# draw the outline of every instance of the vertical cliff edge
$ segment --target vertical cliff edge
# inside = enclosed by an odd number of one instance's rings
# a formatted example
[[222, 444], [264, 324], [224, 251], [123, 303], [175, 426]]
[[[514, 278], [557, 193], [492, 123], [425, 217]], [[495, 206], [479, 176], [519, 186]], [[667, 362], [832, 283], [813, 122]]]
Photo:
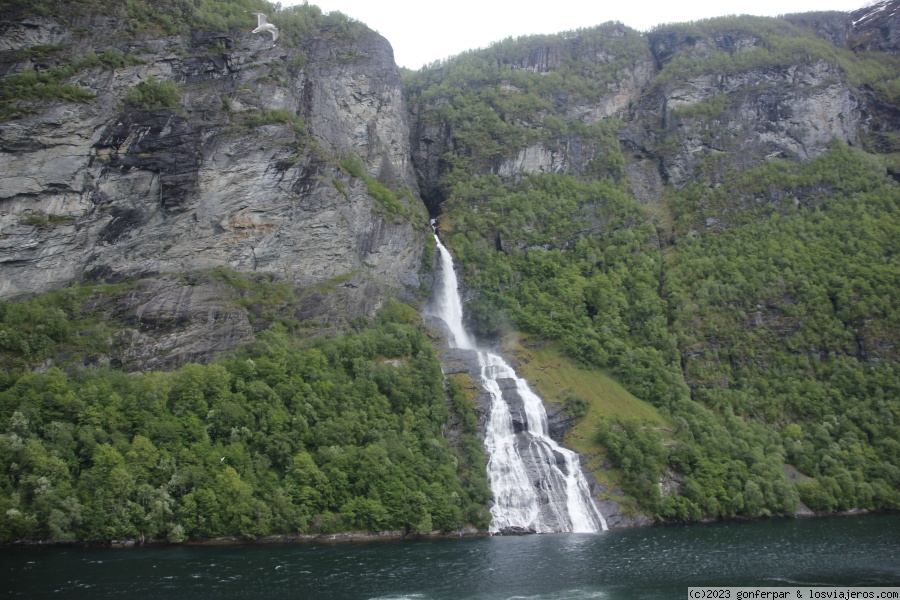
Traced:
[[[158, 14], [143, 17], [132, 9], [99, 3], [87, 12], [19, 10], [13, 2], [0, 29], [3, 119], [0, 123], [0, 298], [20, 297], [70, 285], [145, 280], [111, 305], [111, 315], [132, 320], [138, 327], [120, 358], [146, 356], [150, 366], [174, 366], [188, 360], [201, 360], [246, 340], [252, 332], [244, 312], [224, 304], [221, 281], [184, 277], [220, 269], [288, 283], [301, 299], [292, 309], [301, 321], [338, 322], [374, 313], [390, 296], [412, 299], [419, 291], [427, 227], [411, 165], [405, 102], [389, 42], [363, 25], [340, 15], [324, 16], [314, 6], [289, 9], [274, 17], [282, 32], [276, 46], [268, 35], [250, 34], [256, 18], [250, 14], [235, 17], [245, 28], [212, 27], [199, 16], [157, 7]], [[165, 326], [167, 341], [145, 335], [169, 320], [195, 326], [193, 336]], [[176, 357], [160, 362], [153, 357], [175, 350]]]

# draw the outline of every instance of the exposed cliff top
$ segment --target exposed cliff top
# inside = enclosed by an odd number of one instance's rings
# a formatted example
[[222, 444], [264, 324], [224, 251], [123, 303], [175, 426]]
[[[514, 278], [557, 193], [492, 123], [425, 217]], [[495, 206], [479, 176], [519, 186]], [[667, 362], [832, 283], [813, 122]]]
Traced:
[[863, 50], [878, 50], [894, 54], [900, 53], [900, 0], [884, 0], [850, 13], [853, 25], [853, 33], [849, 43], [851, 47]]

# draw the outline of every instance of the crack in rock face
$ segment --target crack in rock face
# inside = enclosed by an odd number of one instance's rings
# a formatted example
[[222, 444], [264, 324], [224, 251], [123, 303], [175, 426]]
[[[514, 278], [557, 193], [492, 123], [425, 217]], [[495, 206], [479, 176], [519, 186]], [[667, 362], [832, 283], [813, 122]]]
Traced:
[[[414, 201], [418, 188], [410, 161], [408, 124], [399, 73], [387, 41], [373, 32], [347, 40], [310, 37], [303, 47], [259, 52], [250, 33], [238, 38], [196, 31], [189, 35], [142, 39], [131, 44], [140, 49], [140, 62], [111, 69], [89, 68], [79, 72], [78, 85], [94, 96], [90, 102], [40, 105], [34, 115], [0, 124], [0, 298], [47, 291], [89, 278], [93, 281], [110, 281], [157, 272], [193, 272], [221, 268], [276, 275], [302, 291], [340, 277], [378, 281], [340, 288], [346, 305], [316, 311], [322, 318], [352, 318], [353, 309], [371, 315], [392, 295], [411, 299], [418, 291], [427, 224], [392, 215], [369, 193], [368, 184], [340, 167], [337, 159], [352, 153], [360, 158], [366, 176], [398, 191], [405, 188], [413, 192], [396, 200], [412, 215], [423, 213]], [[0, 49], [18, 50], [40, 44], [71, 43], [74, 34], [62, 23], [42, 18], [9, 25], [0, 30]], [[130, 90], [153, 81], [179, 84], [178, 105], [146, 110], [123, 102]], [[81, 39], [79, 51], [100, 53], [107, 48], [99, 36]], [[335, 47], [354, 52], [354, 61], [334, 61]]]

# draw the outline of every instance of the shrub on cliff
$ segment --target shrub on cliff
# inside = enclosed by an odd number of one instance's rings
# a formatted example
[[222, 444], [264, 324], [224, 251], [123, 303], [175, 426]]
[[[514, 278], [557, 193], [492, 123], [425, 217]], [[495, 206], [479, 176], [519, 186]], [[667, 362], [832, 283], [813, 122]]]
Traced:
[[144, 110], [173, 109], [177, 107], [180, 96], [180, 87], [172, 81], [159, 81], [152, 76], [145, 82], [141, 82], [127, 93], [124, 99], [125, 105]]

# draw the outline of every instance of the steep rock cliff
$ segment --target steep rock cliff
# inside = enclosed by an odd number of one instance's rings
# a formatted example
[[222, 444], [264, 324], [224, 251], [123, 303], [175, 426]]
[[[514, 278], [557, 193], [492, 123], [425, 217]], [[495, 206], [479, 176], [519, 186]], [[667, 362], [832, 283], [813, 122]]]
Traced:
[[[453, 179], [446, 176], [455, 169], [472, 167], [511, 180], [528, 173], [568, 173], [578, 176], [624, 176], [634, 196], [643, 202], [656, 202], [665, 184], [681, 186], [697, 177], [714, 185], [722, 169], [745, 169], [774, 157], [805, 160], [821, 155], [835, 139], [881, 152], [895, 152], [891, 131], [896, 131], [896, 107], [889, 90], [879, 89], [871, 82], [889, 78], [893, 63], [868, 54], [869, 65], [863, 67], [850, 51], [896, 52], [897, 1], [891, 0], [851, 13], [829, 12], [790, 15], [780, 20], [745, 17], [660, 27], [643, 36], [616, 23], [556, 36], [538, 36], [500, 43], [473, 57], [461, 57], [434, 71], [420, 73], [409, 79], [413, 161], [425, 201], [436, 215]], [[606, 123], [615, 130], [618, 146], [585, 134], [585, 127]], [[474, 101], [485, 102], [493, 111], [474, 123], [459, 117]], [[597, 165], [620, 148], [626, 165]], [[484, 127], [485, 117], [500, 118], [504, 126]], [[488, 131], [484, 140], [470, 133], [476, 126]], [[480, 72], [468, 82], [462, 74], [466, 69]]]
[[[321, 19], [293, 44], [272, 46], [271, 39], [246, 32], [191, 31], [176, 35], [126, 34], [129, 24], [118, 14], [86, 14], [64, 18], [24, 17], [0, 28], [0, 61], [9, 100], [21, 78], [45, 75], [82, 92], [79, 102], [29, 97], [5, 103], [10, 115], [0, 126], [0, 298], [42, 292], [78, 282], [114, 281], [157, 274], [207, 271], [216, 268], [262, 274], [289, 282], [301, 291], [341, 277], [334, 296], [343, 300], [306, 306], [301, 317], [326, 321], [373, 313], [390, 294], [411, 298], [419, 289], [426, 227], [410, 162], [406, 109], [398, 71], [388, 41], [355, 22]], [[177, 100], [153, 104], [134, 91], [150, 92], [168, 82], [176, 84]], [[156, 293], [168, 296], [173, 279], [148, 279], [167, 282]], [[370, 195], [372, 185], [380, 186], [390, 198]], [[195, 296], [183, 289], [181, 305]], [[227, 349], [230, 342], [209, 349]]]
[[[195, 35], [141, 38], [122, 44], [128, 56], [140, 56], [140, 64], [113, 69], [87, 68], [72, 78], [77, 86], [95, 96], [89, 103], [46, 102], [34, 107], [33, 114], [1, 124], [3, 180], [0, 184], [3, 242], [3, 296], [47, 290], [86, 277], [126, 277], [148, 272], [191, 271], [219, 266], [277, 274], [300, 285], [320, 283], [336, 276], [364, 269], [393, 286], [416, 289], [422, 246], [411, 223], [382, 215], [363, 182], [339, 168], [335, 159], [354, 152], [363, 160], [370, 175], [396, 186], [416, 187], [409, 164], [408, 135], [398, 73], [387, 42], [371, 32], [347, 45], [313, 38], [301, 48], [274, 48], [263, 37]], [[8, 25], [1, 38], [14, 59], [34, 41], [63, 43], [74, 35], [61, 24], [46, 20]], [[148, 110], [122, 105], [125, 93], [150, 77], [183, 85], [178, 107]], [[305, 119], [307, 132], [297, 123], [251, 119], [278, 109]], [[94, 37], [75, 43], [80, 54], [105, 50]], [[39, 62], [20, 60], [6, 66], [9, 73], [42, 68]], [[303, 53], [306, 66], [292, 66]], [[335, 56], [338, 47], [353, 58]]]
[[[795, 64], [768, 64], [740, 68], [741, 55], [761, 50], [762, 40], [747, 32], [735, 31], [699, 38], [669, 33], [650, 35], [649, 42], [662, 70], [662, 79], [644, 99], [636, 113], [637, 121], [649, 129], [648, 136], [659, 146], [667, 146], [665, 152], [659, 152], [661, 170], [666, 182], [680, 187], [693, 177], [698, 163], [703, 157], [719, 154], [730, 167], [748, 168], [767, 158], [778, 157], [806, 160], [822, 154], [835, 138], [850, 144], [858, 144], [863, 115], [857, 94], [847, 83], [839, 67], [824, 60]], [[669, 77], [666, 68], [677, 69], [675, 62], [684, 57], [695, 64], [703, 65], [720, 60], [734, 61], [736, 68], [725, 70], [712, 66], [699, 69], [707, 73], [684, 73]], [[652, 152], [654, 148], [643, 146], [643, 152]]]

